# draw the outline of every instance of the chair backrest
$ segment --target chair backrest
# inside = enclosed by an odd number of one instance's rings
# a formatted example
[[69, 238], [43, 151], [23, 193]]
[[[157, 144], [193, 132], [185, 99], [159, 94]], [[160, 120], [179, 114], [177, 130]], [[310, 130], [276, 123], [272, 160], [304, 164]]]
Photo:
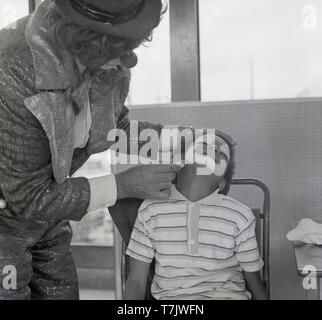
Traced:
[[[269, 264], [269, 223], [270, 201], [270, 192], [267, 186], [262, 181], [255, 179], [232, 179], [232, 185], [245, 186], [253, 185], [261, 189], [264, 195], [263, 204], [261, 208], [256, 208], [252, 210], [256, 219], [256, 236], [262, 258], [264, 263], [264, 267], [262, 271], [262, 280], [266, 287], [268, 295], [270, 294]], [[116, 295], [117, 299], [122, 299], [122, 295], [124, 290], [126, 278], [127, 268], [125, 256], [126, 245], [122, 240], [116, 228], [113, 229], [115, 230], [114, 237], [115, 248], [116, 288]]]

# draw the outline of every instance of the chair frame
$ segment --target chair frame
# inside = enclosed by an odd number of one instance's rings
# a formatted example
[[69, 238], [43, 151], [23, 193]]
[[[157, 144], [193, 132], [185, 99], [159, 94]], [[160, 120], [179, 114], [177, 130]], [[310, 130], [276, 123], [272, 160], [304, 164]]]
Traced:
[[264, 195], [262, 210], [259, 214], [260, 222], [260, 238], [263, 240], [259, 242], [261, 254], [264, 264], [262, 278], [263, 276], [263, 282], [267, 290], [268, 296], [270, 296], [270, 266], [269, 262], [270, 252], [269, 254], [270, 248], [270, 201], [271, 203], [270, 191], [266, 184], [260, 180], [251, 178], [243, 178], [239, 179], [233, 179], [231, 185], [243, 185], [247, 186], [248, 185], [255, 186], [261, 189]]
[[[242, 178], [238, 179], [233, 179], [231, 185], [236, 186], [255, 186], [261, 189], [264, 195], [263, 206], [258, 212], [258, 209], [253, 209], [254, 214], [258, 213], [260, 225], [256, 232], [260, 231], [259, 237], [260, 241], [259, 242], [261, 256], [264, 263], [264, 267], [262, 273], [262, 279], [269, 297], [270, 295], [270, 287], [269, 264], [269, 251], [270, 243], [269, 245], [270, 237], [269, 217], [270, 211], [270, 192], [265, 183], [257, 179], [249, 178]], [[121, 238], [121, 237], [116, 228], [114, 228], [115, 269], [116, 294], [115, 295], [118, 300], [122, 299], [125, 283], [126, 264], [125, 259], [125, 245]]]

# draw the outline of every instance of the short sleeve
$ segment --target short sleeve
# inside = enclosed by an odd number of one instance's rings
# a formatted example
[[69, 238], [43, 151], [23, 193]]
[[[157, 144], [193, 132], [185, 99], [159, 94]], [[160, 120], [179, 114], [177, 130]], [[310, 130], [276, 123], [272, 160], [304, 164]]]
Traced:
[[235, 237], [235, 249], [236, 257], [242, 269], [247, 272], [256, 272], [261, 270], [263, 266], [263, 262], [260, 255], [257, 242], [255, 231], [255, 227], [256, 223], [255, 219], [251, 219], [246, 225], [243, 229], [239, 231]]
[[152, 244], [151, 238], [149, 235], [148, 228], [145, 222], [144, 222], [142, 214], [139, 212], [133, 229], [128, 247], [126, 253], [129, 256], [137, 260], [142, 261], [147, 263], [151, 263], [154, 257], [154, 248]]

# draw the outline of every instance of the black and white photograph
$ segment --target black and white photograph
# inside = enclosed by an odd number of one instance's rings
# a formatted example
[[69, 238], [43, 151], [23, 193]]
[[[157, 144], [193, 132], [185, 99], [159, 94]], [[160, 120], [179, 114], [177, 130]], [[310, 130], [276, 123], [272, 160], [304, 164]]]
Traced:
[[114, 307], [109, 313], [115, 319], [131, 316], [135, 319], [206, 316], [209, 311], [207, 300], [322, 300], [322, 1], [315, 0], [0, 0], [0, 300], [106, 300]]

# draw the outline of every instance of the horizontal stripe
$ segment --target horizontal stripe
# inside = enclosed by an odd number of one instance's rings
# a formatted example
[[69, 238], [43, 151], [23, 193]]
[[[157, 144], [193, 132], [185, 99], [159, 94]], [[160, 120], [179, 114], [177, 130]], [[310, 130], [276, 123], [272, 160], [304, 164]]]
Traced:
[[243, 235], [244, 234], [248, 232], [246, 231], [250, 231], [248, 230], [254, 228], [255, 231], [255, 224], [254, 222], [252, 223], [243, 230], [240, 231], [239, 234], [238, 233], [235, 237], [235, 239], [237, 239]]
[[140, 207], [140, 212], [143, 213], [147, 212], [150, 209], [154, 209], [155, 206], [158, 210], [163, 207], [161, 206], [163, 205], [167, 205], [167, 207], [170, 203], [172, 205], [174, 204], [183, 203], [187, 202], [184, 200], [166, 200], [162, 202], [154, 202], [141, 209]]
[[137, 231], [138, 230], [143, 234], [146, 236], [147, 236], [145, 232], [144, 232], [146, 228], [144, 223], [138, 219], [137, 219], [135, 224], [134, 227], [134, 229], [135, 227]]
[[151, 247], [146, 244], [139, 241], [132, 237], [130, 241], [133, 241], [142, 246], [150, 250], [154, 250], [153, 247]]
[[[195, 296], [203, 296], [203, 294], [210, 292], [212, 292], [212, 290], [209, 290], [209, 287], [208, 289], [200, 292], [196, 292], [189, 295], [185, 294], [173, 295], [167, 295], [162, 298], [166, 299], [169, 298], [174, 299], [172, 298], [180, 299], [180, 297]], [[215, 291], [215, 288], [214, 289]]]
[[[157, 231], [157, 230], [168, 231], [169, 228], [169, 231], [173, 229], [183, 229], [187, 230], [187, 226], [185, 225], [170, 225], [168, 226], [158, 226], [154, 227], [154, 230]], [[233, 236], [233, 235], [219, 231], [219, 230], [208, 229], [200, 228], [199, 226], [199, 231], [204, 232], [214, 233], [219, 235], [222, 236], [222, 235], [227, 237], [232, 238]]]
[[258, 258], [254, 260], [248, 261], [238, 261], [242, 264], [250, 264], [259, 262], [261, 259], [261, 257]]
[[129, 255], [128, 252], [129, 252], [135, 256], [140, 256], [148, 260], [148, 259], [151, 260], [154, 258], [152, 257], [143, 255], [136, 252], [132, 250], [128, 247], [126, 253], [128, 255]]
[[250, 249], [241, 251], [237, 251], [238, 256], [240, 254], [248, 253], [254, 251], [258, 251], [258, 247], [257, 247]]
[[241, 216], [244, 220], [244, 221], [248, 222], [249, 220], [243, 213], [234, 209], [233, 209], [230, 207], [215, 205], [205, 205], [205, 206], [213, 208], [218, 208], [227, 210], [231, 212], [231, 211], [238, 214], [238, 216]]
[[[169, 200], [166, 202], [167, 201], [161, 202], [154, 202], [147, 206], [142, 210], [139, 212], [145, 213], [143, 212], [147, 211], [152, 208], [157, 207], [158, 211], [162, 209], [162, 205], [166, 205], [167, 206], [180, 203], [180, 204], [184, 204], [188, 201], [184, 200]], [[245, 221], [248, 222], [249, 220], [241, 211], [234, 209], [229, 206], [222, 206], [215, 204], [207, 205], [209, 204], [202, 204], [202, 206], [206, 206], [207, 207], [224, 209], [228, 210], [242, 216]], [[159, 212], [158, 212], [157, 214], [163, 214]]]
[[[204, 281], [195, 285], [196, 286], [201, 285], [199, 286], [204, 285], [211, 285], [215, 283], [216, 284], [227, 284], [231, 283], [239, 285], [244, 285], [245, 283], [245, 282], [242, 278], [241, 281], [225, 280], [227, 281], [214, 281], [216, 282], [211, 281], [207, 282], [208, 281]], [[191, 286], [192, 289], [195, 286]]]
[[175, 226], [171, 225], [172, 226], [168, 225], [170, 226], [157, 226], [153, 229], [155, 230], [170, 229], [175, 229], [182, 228], [187, 229], [187, 226], [185, 225], [173, 225]]
[[200, 215], [201, 218], [208, 219], [215, 219], [227, 222], [230, 224], [234, 225], [234, 226], [236, 225], [234, 220], [230, 220], [226, 218], [216, 216]]
[[180, 217], [188, 215], [185, 213], [187, 212], [175, 212], [171, 213], [160, 213], [156, 215], [151, 216], [146, 222], [146, 224], [148, 224], [152, 221], [157, 220], [155, 219], [162, 217], [160, 216], [164, 217], [171, 216], [171, 220], [175, 220], [174, 219], [179, 217], [176, 216], [180, 216]]
[[232, 236], [233, 235], [229, 234], [216, 230], [209, 229], [199, 228], [199, 230], [204, 232], [215, 233], [226, 236], [231, 238]]
[[[192, 282], [195, 278], [198, 279], [200, 278], [200, 276], [184, 275], [173, 276], [169, 276], [161, 275], [155, 272], [155, 275], [158, 277], [165, 279], [173, 280], [175, 279], [186, 278], [190, 278]], [[206, 283], [211, 284], [221, 284], [231, 282], [237, 284], [241, 284], [245, 282], [243, 281], [234, 281], [230, 280], [224, 281], [214, 281], [216, 280], [209, 282], [200, 282], [197, 284], [193, 286], [191, 286], [191, 288], [197, 286], [197, 285], [201, 285]]]
[[247, 245], [245, 244], [251, 241], [253, 241], [257, 243], [256, 239], [256, 235], [255, 235], [251, 236], [251, 237], [241, 241], [239, 245], [239, 247]]
[[[171, 300], [170, 299], [180, 300], [180, 298], [184, 298], [185, 299], [190, 298], [187, 300], [199, 300], [200, 297], [202, 297], [206, 299], [216, 299], [216, 296], [221, 295], [217, 298], [221, 300], [224, 298], [222, 297], [224, 294], [222, 291], [218, 292], [216, 290], [210, 291], [209, 290], [202, 293], [186, 294], [176, 295], [174, 296], [170, 295], [166, 295], [161, 298], [167, 300]], [[247, 291], [245, 290], [239, 291], [239, 289], [236, 293], [240, 294], [244, 294], [246, 297]], [[229, 292], [227, 289], [227, 298], [225, 299], [229, 299]], [[209, 292], [208, 296], [204, 293], [208, 293]]]
[[177, 257], [177, 258], [181, 257], [188, 258], [192, 258], [196, 260], [203, 259], [210, 260], [215, 261], [213, 260], [220, 261], [226, 261], [231, 259], [235, 257], [235, 255], [234, 254], [227, 258], [222, 259], [218, 258], [200, 256], [194, 256], [187, 254], [168, 254], [157, 252], [156, 251], [156, 256], [159, 255], [165, 257]]
[[[171, 243], [182, 243], [186, 244], [187, 242], [187, 240], [155, 240], [154, 242], [157, 244], [163, 243], [165, 245], [171, 246]], [[208, 246], [215, 247], [220, 249], [224, 249], [226, 251], [230, 251], [234, 249], [234, 247], [225, 247], [209, 243], [204, 243], [200, 242], [197, 244], [204, 246]]]
[[[179, 212], [175, 211], [171, 213], [159, 213], [150, 217], [145, 223], [148, 224], [152, 220], [154, 220], [158, 218], [163, 217], [171, 216], [172, 220], [175, 218], [178, 218], [175, 216], [182, 216], [182, 215], [186, 216], [188, 214], [185, 212]], [[201, 222], [203, 218], [205, 220], [210, 219], [214, 219], [226, 222], [230, 224], [231, 225], [235, 226], [236, 224], [234, 220], [230, 220], [226, 218], [216, 216], [200, 215], [201, 220]]]
[[[223, 271], [226, 273], [230, 272], [237, 273], [241, 273], [242, 275], [242, 271], [235, 269], [238, 265], [237, 263], [236, 265], [225, 268], [221, 267], [220, 269], [206, 269], [199, 267], [195, 267], [194, 269], [195, 271], [200, 270], [208, 272], [213, 274], [214, 273], [220, 272]], [[179, 269], [187, 269], [187, 267], [186, 266], [182, 267], [176, 265], [176, 266], [171, 265], [167, 265], [163, 264], [162, 267], [162, 269], [170, 268]], [[170, 269], [169, 271], [171, 271]]]
[[137, 232], [139, 234], [143, 237], [146, 238], [147, 236], [142, 230], [138, 229], [139, 228], [135, 225], [133, 229], [131, 237], [133, 237], [133, 231]]

